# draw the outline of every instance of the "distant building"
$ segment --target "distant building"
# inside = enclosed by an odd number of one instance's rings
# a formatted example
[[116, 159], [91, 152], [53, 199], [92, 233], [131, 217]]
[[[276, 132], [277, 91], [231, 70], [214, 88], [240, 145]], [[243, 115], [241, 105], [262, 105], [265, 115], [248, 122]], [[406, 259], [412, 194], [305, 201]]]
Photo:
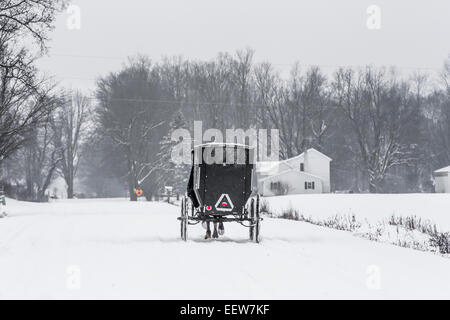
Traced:
[[312, 148], [297, 156], [280, 162], [257, 162], [258, 192], [264, 196], [270, 196], [290, 194], [330, 193], [330, 163], [332, 159], [315, 149]]
[[450, 193], [450, 166], [434, 171], [435, 185], [435, 192], [440, 193]]
[[50, 184], [46, 191], [46, 195], [50, 198], [55, 199], [67, 199], [67, 190], [65, 180], [61, 177], [56, 177]]
[[3, 190], [1, 188], [0, 190], [0, 218], [1, 218], [7, 215], [6, 208], [6, 197]]

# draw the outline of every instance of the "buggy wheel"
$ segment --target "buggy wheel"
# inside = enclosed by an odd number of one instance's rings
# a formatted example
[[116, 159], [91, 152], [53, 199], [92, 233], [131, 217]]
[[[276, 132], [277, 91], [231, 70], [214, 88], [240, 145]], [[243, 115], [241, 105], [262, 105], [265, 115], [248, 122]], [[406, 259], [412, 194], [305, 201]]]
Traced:
[[260, 241], [260, 219], [258, 218], [256, 219], [254, 234], [254, 241], [257, 243], [261, 242]]
[[187, 239], [187, 224], [188, 219], [187, 212], [187, 199], [184, 197], [183, 196], [181, 203], [181, 217], [180, 221], [181, 231], [181, 239], [184, 241], [188, 240]]
[[251, 225], [249, 228], [249, 238], [252, 242], [254, 238], [254, 232], [255, 228], [254, 225], [255, 207], [255, 203], [254, 199], [251, 199], [250, 208], [250, 213]]
[[260, 200], [259, 195], [257, 195], [256, 202], [256, 204], [254, 212], [255, 212], [253, 221], [254, 227], [254, 236], [252, 240], [253, 240], [257, 243], [261, 242], [260, 241], [260, 220], [261, 222], [260, 215]]

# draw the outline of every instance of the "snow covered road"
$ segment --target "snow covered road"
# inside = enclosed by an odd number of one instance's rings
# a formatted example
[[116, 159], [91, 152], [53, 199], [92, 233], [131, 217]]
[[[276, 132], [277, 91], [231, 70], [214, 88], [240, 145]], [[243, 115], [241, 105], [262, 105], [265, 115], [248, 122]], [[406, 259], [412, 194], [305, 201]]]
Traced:
[[41, 204], [23, 203], [10, 200], [8, 204], [9, 218], [0, 220], [0, 299], [14, 298], [73, 299], [83, 298], [206, 299], [237, 299], [388, 298], [450, 298], [450, 260], [436, 255], [369, 241], [353, 236], [349, 233], [319, 227], [299, 222], [275, 219], [265, 219], [262, 228], [262, 242], [258, 244], [248, 242], [248, 229], [236, 224], [226, 224], [226, 236], [216, 241], [201, 240], [204, 230], [199, 226], [189, 227], [189, 241], [185, 243], [179, 240], [178, 208], [164, 203], [137, 202], [131, 203], [124, 200], [78, 200]]

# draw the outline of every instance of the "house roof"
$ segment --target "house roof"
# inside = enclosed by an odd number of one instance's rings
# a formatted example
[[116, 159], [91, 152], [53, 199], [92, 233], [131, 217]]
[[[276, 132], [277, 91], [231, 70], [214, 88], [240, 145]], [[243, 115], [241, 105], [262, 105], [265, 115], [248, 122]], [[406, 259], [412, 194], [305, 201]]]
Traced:
[[277, 161], [261, 161], [256, 163], [256, 170], [259, 172], [268, 172], [271, 170], [281, 162]]
[[[299, 157], [304, 157], [305, 153], [305, 152], [301, 153], [301, 154], [291, 158], [285, 160], [279, 161], [263, 161], [257, 162], [257, 171], [260, 172], [267, 172], [273, 169], [274, 167], [283, 163], [285, 163], [290, 167], [292, 167], [288, 162], [294, 159], [301, 158]], [[311, 148], [306, 151], [308, 152], [314, 152], [320, 155], [330, 161], [332, 161], [332, 159], [319, 151], [313, 148]]]
[[[319, 151], [314, 148], [311, 148], [306, 151], [307, 152], [312, 152], [316, 153], [329, 160], [330, 161], [334, 160], [331, 158]], [[297, 158], [298, 157], [304, 156], [305, 152], [304, 152], [299, 155], [295, 157], [285, 160], [286, 161]]]
[[442, 168], [435, 171], [434, 171], [435, 173], [450, 172], [450, 166], [448, 166], [443, 168]]

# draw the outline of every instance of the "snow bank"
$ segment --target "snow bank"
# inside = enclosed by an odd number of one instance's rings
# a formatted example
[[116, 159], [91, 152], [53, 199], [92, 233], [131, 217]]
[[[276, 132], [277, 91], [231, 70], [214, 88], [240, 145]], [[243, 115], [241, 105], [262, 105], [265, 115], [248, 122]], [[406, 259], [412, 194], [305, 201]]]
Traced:
[[450, 214], [446, 213], [450, 205], [450, 195], [442, 194], [350, 194], [346, 195], [340, 194], [323, 194], [319, 195], [300, 195], [265, 198], [263, 208], [272, 216], [298, 220], [336, 229], [349, 231], [358, 236], [372, 240], [387, 243], [418, 250], [434, 252], [446, 255], [450, 254]]
[[400, 217], [416, 216], [429, 221], [438, 225], [441, 231], [450, 231], [450, 194], [317, 194], [313, 195], [294, 195], [263, 198], [271, 212], [277, 215], [288, 209], [293, 208], [306, 217], [312, 217], [318, 219], [324, 219], [336, 216], [350, 216], [355, 215], [356, 219], [360, 221], [365, 221], [371, 224], [375, 224], [390, 219], [393, 215]]

